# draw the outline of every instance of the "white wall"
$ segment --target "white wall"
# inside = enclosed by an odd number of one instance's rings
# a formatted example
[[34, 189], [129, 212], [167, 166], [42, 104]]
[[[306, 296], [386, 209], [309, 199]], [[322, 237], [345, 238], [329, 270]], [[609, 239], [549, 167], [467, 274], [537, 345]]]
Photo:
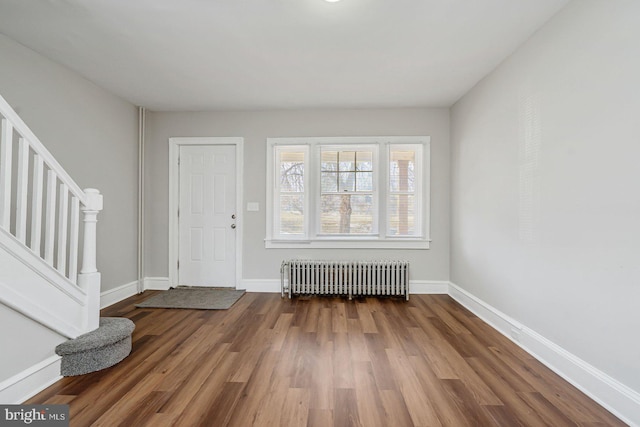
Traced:
[[137, 111], [134, 106], [96, 86], [73, 72], [16, 43], [0, 34], [0, 92], [59, 162], [82, 188], [94, 187], [100, 190], [104, 196], [104, 209], [98, 217], [98, 267], [102, 274], [102, 291], [106, 290], [137, 280]]
[[[266, 227], [265, 217], [266, 137], [319, 136], [424, 135], [431, 135], [431, 228], [432, 242], [430, 250], [405, 250], [401, 251], [373, 250], [358, 251], [358, 256], [374, 258], [389, 257], [409, 259], [412, 263], [412, 280], [449, 280], [449, 109], [382, 109], [377, 110], [312, 110], [253, 112], [207, 112], [189, 113], [155, 112], [147, 115], [146, 162], [146, 276], [167, 277], [168, 243], [168, 138], [173, 137], [200, 136], [233, 136], [245, 138], [244, 171], [244, 202], [260, 202], [260, 212], [242, 212], [244, 219], [243, 279], [279, 279], [279, 267], [282, 260], [300, 254], [298, 249], [265, 249], [264, 242]], [[317, 250], [307, 252], [308, 257], [341, 258], [354, 258], [353, 250]]]
[[640, 92], [640, 2], [620, 0], [613, 1], [583, 0], [571, 3], [452, 108], [451, 281], [632, 389], [640, 391], [640, 310]]

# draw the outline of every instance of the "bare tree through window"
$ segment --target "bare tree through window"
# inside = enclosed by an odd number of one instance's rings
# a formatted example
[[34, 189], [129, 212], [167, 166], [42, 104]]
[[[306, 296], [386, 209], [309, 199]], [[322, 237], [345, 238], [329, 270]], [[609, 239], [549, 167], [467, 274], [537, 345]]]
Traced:
[[327, 234], [370, 234], [373, 230], [373, 151], [334, 150], [328, 149], [321, 151], [321, 232]]
[[283, 234], [304, 234], [304, 228], [304, 153], [300, 152], [282, 152], [279, 159], [280, 179], [280, 229]]

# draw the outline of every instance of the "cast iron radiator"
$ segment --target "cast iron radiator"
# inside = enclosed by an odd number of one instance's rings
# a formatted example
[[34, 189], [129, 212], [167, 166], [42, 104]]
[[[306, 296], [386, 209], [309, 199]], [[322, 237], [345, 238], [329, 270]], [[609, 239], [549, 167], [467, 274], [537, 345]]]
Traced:
[[337, 261], [303, 260], [293, 259], [283, 261], [281, 265], [281, 293], [283, 298], [287, 293], [290, 299], [292, 295], [345, 295], [350, 299], [354, 296], [404, 296], [408, 301], [409, 297], [409, 261], [388, 260], [366, 261]]

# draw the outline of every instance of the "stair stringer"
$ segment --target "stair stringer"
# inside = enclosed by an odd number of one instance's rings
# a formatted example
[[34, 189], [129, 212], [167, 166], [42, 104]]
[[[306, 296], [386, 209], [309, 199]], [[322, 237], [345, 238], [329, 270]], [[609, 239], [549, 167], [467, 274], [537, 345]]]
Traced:
[[0, 271], [0, 302], [60, 334], [68, 338], [75, 338], [89, 331], [87, 325], [88, 296], [85, 292], [66, 278], [59, 272], [4, 230], [0, 228], [0, 263], [3, 267]]

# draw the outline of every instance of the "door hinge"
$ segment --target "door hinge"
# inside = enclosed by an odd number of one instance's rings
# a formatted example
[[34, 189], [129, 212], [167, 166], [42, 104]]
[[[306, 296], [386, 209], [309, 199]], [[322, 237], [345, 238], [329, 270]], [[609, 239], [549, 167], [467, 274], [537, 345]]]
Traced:
[[177, 269], [179, 269], [179, 259], [177, 262]]
[[180, 157], [179, 155], [177, 161], [179, 167], [180, 164]]

